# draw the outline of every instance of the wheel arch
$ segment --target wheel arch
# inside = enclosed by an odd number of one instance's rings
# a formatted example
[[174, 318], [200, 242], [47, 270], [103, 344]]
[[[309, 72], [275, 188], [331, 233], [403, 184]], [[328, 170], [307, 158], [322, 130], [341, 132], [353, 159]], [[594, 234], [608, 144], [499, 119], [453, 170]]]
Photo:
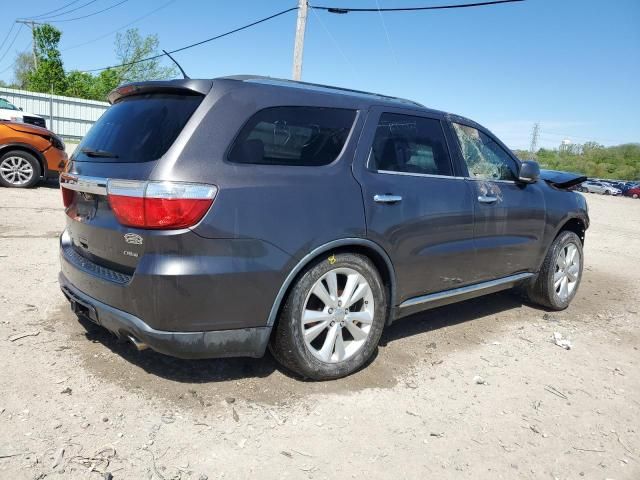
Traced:
[[17, 150], [25, 152], [30, 154], [34, 156], [38, 162], [40, 166], [41, 170], [41, 177], [46, 178], [48, 174], [48, 170], [47, 163], [45, 159], [43, 154], [32, 146], [28, 144], [20, 143], [9, 143], [7, 144], [0, 144], [0, 156], [1, 156], [8, 152]]
[[278, 293], [270, 311], [267, 323], [267, 327], [274, 327], [285, 299], [297, 279], [305, 268], [323, 255], [345, 252], [359, 253], [367, 257], [373, 262], [381, 276], [389, 297], [389, 314], [387, 324], [391, 323], [395, 317], [396, 279], [394, 267], [386, 251], [373, 241], [362, 238], [345, 238], [332, 241], [315, 248], [300, 260], [287, 276]]
[[563, 231], [571, 231], [575, 233], [580, 239], [583, 245], [585, 241], [585, 235], [588, 224], [583, 218], [577, 217], [570, 217], [561, 223], [560, 227], [557, 230], [554, 239]]

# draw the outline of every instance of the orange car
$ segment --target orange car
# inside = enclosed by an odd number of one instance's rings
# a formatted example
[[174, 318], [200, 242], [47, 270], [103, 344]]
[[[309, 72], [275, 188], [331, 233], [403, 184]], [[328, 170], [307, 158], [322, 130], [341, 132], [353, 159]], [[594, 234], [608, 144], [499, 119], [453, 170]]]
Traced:
[[68, 159], [62, 139], [47, 129], [27, 124], [0, 120], [0, 185], [7, 187], [27, 188], [33, 186], [41, 180], [57, 176], [65, 167]]

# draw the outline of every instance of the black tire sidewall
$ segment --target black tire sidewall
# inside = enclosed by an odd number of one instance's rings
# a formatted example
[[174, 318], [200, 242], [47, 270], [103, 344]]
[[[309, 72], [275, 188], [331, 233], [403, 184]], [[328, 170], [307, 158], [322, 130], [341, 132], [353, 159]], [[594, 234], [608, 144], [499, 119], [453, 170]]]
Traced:
[[16, 185], [8, 182], [0, 175], [0, 185], [9, 188], [29, 188], [34, 186], [40, 181], [41, 173], [41, 169], [40, 164], [36, 158], [30, 153], [19, 150], [17, 151], [10, 151], [5, 153], [0, 156], [0, 164], [7, 158], [13, 156], [22, 158], [29, 162], [33, 169], [33, 176], [29, 182], [23, 185]]
[[[350, 374], [360, 369], [368, 363], [378, 345], [388, 314], [386, 292], [381, 279], [373, 263], [367, 258], [361, 255], [348, 253], [340, 253], [320, 260], [306, 270], [304, 274], [300, 277], [291, 291], [278, 326], [279, 329], [287, 328], [284, 336], [286, 341], [275, 345], [275, 349], [289, 347], [288, 357], [294, 362], [286, 362], [288, 367], [305, 377], [316, 380], [328, 380], [342, 377]], [[370, 332], [365, 344], [355, 355], [339, 363], [325, 363], [317, 358], [308, 350], [303, 337], [302, 326], [300, 320], [309, 292], [318, 279], [330, 271], [342, 267], [350, 268], [361, 274], [367, 281], [372, 291], [375, 303], [374, 318]]]
[[[578, 236], [573, 232], [569, 231], [564, 231], [555, 239], [549, 253], [549, 257], [545, 274], [544, 285], [545, 294], [553, 309], [560, 310], [567, 308], [577, 293], [582, 279], [584, 259], [582, 243]], [[573, 243], [577, 248], [580, 255], [580, 265], [577, 283], [574, 289], [565, 301], [560, 300], [556, 294], [554, 286], [554, 277], [556, 260], [559, 254], [569, 243]]]

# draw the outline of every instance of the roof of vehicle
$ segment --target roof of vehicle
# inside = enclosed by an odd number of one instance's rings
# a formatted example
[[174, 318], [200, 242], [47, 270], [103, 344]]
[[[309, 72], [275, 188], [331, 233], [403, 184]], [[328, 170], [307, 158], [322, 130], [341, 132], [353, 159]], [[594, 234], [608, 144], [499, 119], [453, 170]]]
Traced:
[[339, 95], [345, 100], [353, 99], [352, 106], [360, 106], [366, 103], [380, 105], [411, 108], [447, 116], [446, 112], [428, 108], [417, 102], [402, 98], [370, 92], [334, 86], [255, 75], [234, 75], [209, 79], [182, 79], [166, 81], [156, 81], [138, 82], [124, 85], [113, 90], [108, 97], [109, 103], [114, 103], [124, 96], [152, 91], [163, 91], [168, 92], [181, 90], [205, 95], [213, 86], [214, 82], [238, 82], [250, 86], [262, 85], [267, 87], [283, 89], [294, 95], [298, 95], [302, 92], [314, 95]]

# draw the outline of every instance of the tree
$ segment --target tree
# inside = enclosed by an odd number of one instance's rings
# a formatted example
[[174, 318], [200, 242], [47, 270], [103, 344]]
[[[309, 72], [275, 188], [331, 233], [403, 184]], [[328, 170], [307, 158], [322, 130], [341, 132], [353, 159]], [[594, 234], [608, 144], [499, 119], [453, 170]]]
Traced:
[[13, 68], [14, 82], [17, 87], [22, 89], [26, 89], [28, 85], [28, 80], [29, 76], [35, 69], [34, 59], [32, 54], [27, 52], [22, 52], [17, 55], [14, 64]]
[[35, 69], [27, 74], [27, 86], [29, 90], [40, 92], [52, 92], [58, 94], [64, 94], [66, 87], [66, 77], [60, 52], [58, 46], [62, 33], [56, 28], [48, 24], [33, 27], [33, 35], [35, 46], [37, 65]]
[[133, 64], [129, 64], [138, 61], [144, 58], [151, 57], [159, 54], [159, 42], [156, 34], [146, 36], [146, 37], [141, 36], [137, 28], [129, 29], [123, 34], [118, 32], [115, 43], [116, 57], [122, 67], [116, 67], [119, 77], [119, 84], [123, 83], [150, 80], [159, 80], [171, 78], [177, 75], [177, 71], [174, 66], [168, 67], [162, 66], [160, 58]]

